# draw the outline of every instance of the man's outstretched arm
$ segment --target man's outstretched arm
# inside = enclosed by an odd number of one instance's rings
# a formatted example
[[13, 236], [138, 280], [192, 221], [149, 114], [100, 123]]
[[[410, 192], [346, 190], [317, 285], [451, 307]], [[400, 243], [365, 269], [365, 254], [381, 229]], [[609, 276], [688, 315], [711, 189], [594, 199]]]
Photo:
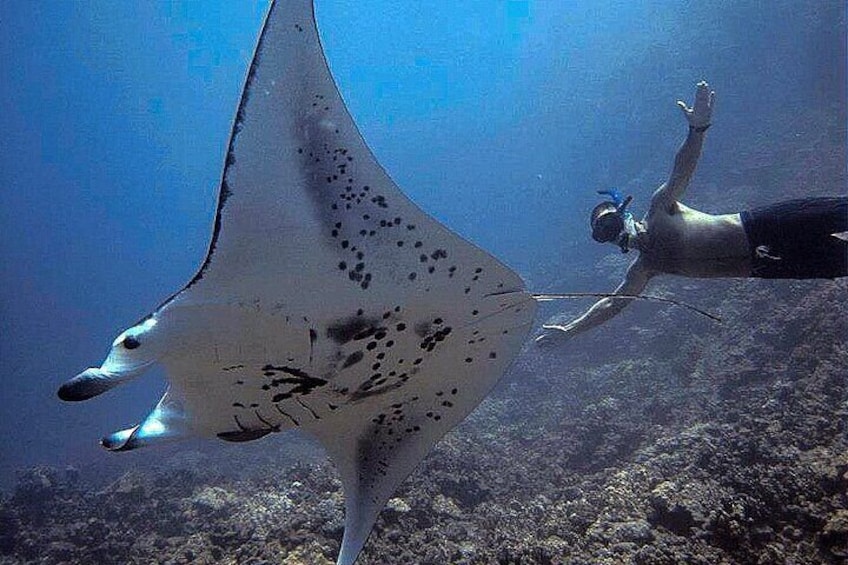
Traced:
[[689, 125], [689, 131], [686, 139], [676, 155], [673, 168], [669, 178], [653, 195], [651, 206], [663, 206], [667, 212], [672, 213], [672, 208], [681, 197], [687, 186], [695, 170], [701, 151], [705, 132], [710, 127], [715, 94], [704, 80], [697, 84], [693, 107], [689, 107], [682, 101], [676, 102], [684, 113]]
[[[632, 302], [632, 298], [619, 298], [611, 297], [599, 300], [583, 315], [566, 325], [543, 325], [544, 329], [549, 331], [537, 338], [536, 342], [547, 342], [570, 337], [598, 326], [612, 318]], [[613, 293], [627, 296], [640, 294], [644, 289], [651, 275], [644, 267], [639, 258], [630, 265], [623, 281]]]

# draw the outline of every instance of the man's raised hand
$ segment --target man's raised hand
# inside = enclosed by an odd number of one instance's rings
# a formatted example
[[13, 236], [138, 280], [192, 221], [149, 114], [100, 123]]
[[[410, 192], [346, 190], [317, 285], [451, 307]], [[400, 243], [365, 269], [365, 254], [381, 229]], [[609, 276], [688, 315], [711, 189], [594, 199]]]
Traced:
[[707, 81], [701, 81], [696, 86], [695, 100], [693, 105], [690, 109], [683, 100], [676, 103], [684, 113], [690, 127], [700, 132], [704, 131], [711, 125], [711, 116], [714, 105], [715, 96], [715, 92], [710, 89]]

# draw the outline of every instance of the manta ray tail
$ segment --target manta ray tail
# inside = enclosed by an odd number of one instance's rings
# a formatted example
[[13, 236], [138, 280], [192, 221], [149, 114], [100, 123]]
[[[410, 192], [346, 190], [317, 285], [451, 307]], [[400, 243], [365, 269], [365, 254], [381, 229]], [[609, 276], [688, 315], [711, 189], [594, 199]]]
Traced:
[[649, 295], [635, 294], [601, 293], [585, 292], [575, 292], [571, 293], [543, 294], [533, 294], [531, 297], [540, 302], [566, 299], [590, 297], [609, 298], [632, 300], [642, 300], [666, 303], [684, 308], [717, 322], [722, 322], [721, 318], [704, 310], [683, 302], [668, 298]]

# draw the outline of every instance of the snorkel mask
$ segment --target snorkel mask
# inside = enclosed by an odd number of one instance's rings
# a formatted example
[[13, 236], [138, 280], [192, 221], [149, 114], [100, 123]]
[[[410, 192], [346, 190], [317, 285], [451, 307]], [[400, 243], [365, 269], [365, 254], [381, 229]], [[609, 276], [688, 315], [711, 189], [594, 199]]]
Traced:
[[622, 197], [621, 193], [615, 189], [598, 191], [599, 194], [609, 196], [611, 200], [600, 203], [591, 212], [590, 223], [592, 230], [592, 238], [601, 243], [617, 242], [623, 253], [627, 253], [629, 249], [629, 237], [627, 231], [627, 223], [633, 224], [632, 214], [625, 210], [632, 200], [632, 196]]

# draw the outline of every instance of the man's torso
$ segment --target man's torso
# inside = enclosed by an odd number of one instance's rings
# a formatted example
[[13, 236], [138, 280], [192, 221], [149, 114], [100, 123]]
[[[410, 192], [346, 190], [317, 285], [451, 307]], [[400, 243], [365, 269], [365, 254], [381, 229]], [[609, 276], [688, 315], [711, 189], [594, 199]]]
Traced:
[[654, 206], [644, 220], [648, 233], [641, 236], [638, 245], [644, 265], [652, 271], [694, 277], [748, 277], [751, 270], [750, 247], [739, 214], [710, 215], [697, 211], [678, 202], [671, 206], [672, 213], [664, 206]]

